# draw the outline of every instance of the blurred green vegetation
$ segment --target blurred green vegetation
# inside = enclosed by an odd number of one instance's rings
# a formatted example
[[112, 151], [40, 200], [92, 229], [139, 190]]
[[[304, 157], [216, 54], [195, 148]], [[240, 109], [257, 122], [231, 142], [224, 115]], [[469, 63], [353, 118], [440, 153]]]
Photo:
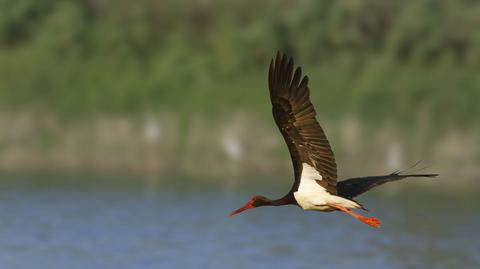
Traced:
[[41, 110], [65, 117], [83, 117], [99, 113], [130, 114], [148, 111], [174, 111], [187, 117], [193, 113], [212, 115], [238, 108], [252, 110], [264, 109], [268, 102], [266, 76], [269, 60], [278, 49], [292, 55], [311, 78], [312, 97], [318, 112], [332, 119], [353, 114], [365, 122], [394, 121], [401, 123], [419, 119], [439, 128], [460, 126], [469, 128], [477, 126], [480, 118], [480, 75], [480, 1], [418, 0], [392, 1], [375, 0], [357, 1], [209, 1], [47, 0], [0, 0], [0, 104], [4, 110]]

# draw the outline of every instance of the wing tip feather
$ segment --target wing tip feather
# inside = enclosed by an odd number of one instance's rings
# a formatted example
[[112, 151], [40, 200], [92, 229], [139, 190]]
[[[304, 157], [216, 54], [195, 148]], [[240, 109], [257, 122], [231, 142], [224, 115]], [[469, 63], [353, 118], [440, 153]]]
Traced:
[[[270, 61], [269, 74], [268, 78], [270, 90], [282, 90], [276, 88], [291, 88], [291, 91], [307, 85], [309, 80], [308, 76], [304, 76], [302, 79], [302, 68], [298, 65], [295, 69], [295, 62], [293, 57], [289, 57], [286, 53], [283, 53], [277, 50], [276, 54]], [[298, 94], [293, 94], [292, 97]]]

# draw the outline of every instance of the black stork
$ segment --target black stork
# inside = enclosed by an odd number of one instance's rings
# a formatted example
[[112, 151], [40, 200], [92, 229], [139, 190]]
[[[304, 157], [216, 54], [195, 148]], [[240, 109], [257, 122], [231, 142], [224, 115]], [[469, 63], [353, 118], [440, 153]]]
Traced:
[[377, 218], [365, 217], [356, 213], [350, 209], [366, 209], [353, 198], [375, 187], [391, 181], [395, 181], [410, 177], [434, 177], [438, 174], [406, 174], [398, 172], [380, 176], [370, 176], [346, 179], [337, 183], [337, 169], [334, 155], [324, 132], [315, 117], [316, 113], [309, 97], [308, 76], [302, 77], [301, 67], [297, 67], [294, 72], [294, 63], [292, 58], [288, 59], [286, 55], [277, 53], [276, 58], [271, 60], [269, 70], [268, 81], [274, 119], [289, 149], [293, 165], [295, 178], [291, 190], [280, 199], [272, 200], [262, 196], [254, 196], [242, 207], [232, 212], [227, 216], [232, 216], [249, 209], [264, 206], [296, 205], [305, 210], [311, 210], [327, 212], [334, 211], [342, 211], [373, 227], [379, 227], [381, 223]]

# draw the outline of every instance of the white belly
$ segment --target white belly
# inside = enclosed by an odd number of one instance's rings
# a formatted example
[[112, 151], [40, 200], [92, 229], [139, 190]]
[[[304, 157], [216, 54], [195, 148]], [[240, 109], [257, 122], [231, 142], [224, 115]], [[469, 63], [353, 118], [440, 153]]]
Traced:
[[322, 177], [315, 168], [306, 163], [303, 163], [303, 168], [299, 187], [297, 191], [298, 192], [294, 192], [294, 196], [298, 204], [305, 210], [328, 211], [333, 209], [327, 204], [334, 204], [342, 206], [348, 208], [362, 208], [359, 204], [353, 201], [346, 199], [342, 197], [330, 194], [326, 189], [316, 182], [316, 180], [322, 180]]

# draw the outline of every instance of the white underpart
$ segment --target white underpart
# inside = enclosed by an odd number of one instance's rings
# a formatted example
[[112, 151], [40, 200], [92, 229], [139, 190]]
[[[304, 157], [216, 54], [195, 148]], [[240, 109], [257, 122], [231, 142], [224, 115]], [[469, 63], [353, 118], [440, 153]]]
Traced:
[[297, 191], [298, 192], [294, 192], [294, 196], [297, 202], [303, 209], [307, 210], [328, 211], [333, 209], [326, 204], [334, 204], [342, 206], [348, 208], [360, 208], [361, 206], [357, 203], [353, 201], [334, 195], [330, 194], [326, 189], [316, 182], [316, 180], [322, 180], [322, 177], [317, 170], [313, 167], [306, 163], [302, 163], [303, 167], [299, 187]]

